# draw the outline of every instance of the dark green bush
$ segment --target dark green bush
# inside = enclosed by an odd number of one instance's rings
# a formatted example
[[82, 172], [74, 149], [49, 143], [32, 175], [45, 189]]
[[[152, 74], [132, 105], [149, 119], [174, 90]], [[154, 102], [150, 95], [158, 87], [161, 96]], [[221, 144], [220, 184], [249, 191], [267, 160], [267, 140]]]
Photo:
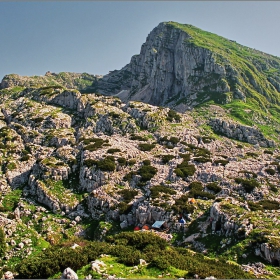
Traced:
[[123, 180], [126, 181], [130, 182], [135, 174], [136, 176], [137, 174], [137, 172], [133, 171], [132, 171], [128, 173], [124, 176]]
[[182, 195], [181, 197], [175, 200], [175, 204], [173, 204], [171, 208], [176, 213], [174, 214], [182, 213], [186, 214], [190, 213], [194, 213], [193, 212], [195, 208], [193, 204], [189, 204], [188, 202], [189, 196], [187, 195]]
[[141, 143], [138, 145], [138, 148], [142, 151], [151, 151], [155, 146], [155, 144]]
[[210, 157], [211, 153], [208, 149], [202, 148], [196, 148], [194, 154], [196, 157]]
[[108, 156], [104, 159], [99, 161], [95, 161], [94, 163], [97, 167], [99, 169], [103, 171], [114, 171], [116, 167], [114, 157], [110, 156]]
[[153, 178], [154, 176], [157, 172], [157, 168], [154, 167], [150, 165], [144, 165], [138, 170], [138, 174], [141, 176], [141, 180], [142, 182], [146, 182]]
[[[17, 278], [30, 279], [46, 279], [62, 271], [67, 267], [71, 267], [73, 270], [77, 270], [91, 261], [97, 259], [100, 254], [108, 254], [117, 257], [117, 261], [129, 266], [138, 265], [140, 258], [144, 259], [149, 262], [149, 267], [156, 267], [164, 271], [168, 266], [187, 271], [183, 278], [193, 278], [196, 273], [203, 279], [210, 275], [214, 275], [218, 279], [240, 279], [253, 278], [252, 274], [247, 273], [241, 270], [238, 266], [228, 263], [223, 260], [206, 258], [202, 254], [191, 252], [184, 248], [168, 246], [166, 241], [153, 233], [145, 232], [125, 232], [107, 237], [106, 242], [91, 242], [74, 250], [69, 247], [59, 245], [50, 247], [36, 256], [25, 257], [15, 269], [18, 274]], [[251, 232], [250, 239], [254, 240], [254, 244], [267, 242], [267, 238], [263, 234]]]
[[23, 155], [20, 160], [23, 161], [28, 161], [30, 159], [30, 155]]
[[251, 202], [253, 201], [248, 201], [247, 203], [251, 211], [255, 211], [262, 210], [263, 209], [261, 205], [257, 203]]
[[168, 115], [166, 119], [171, 122], [174, 120], [177, 122], [179, 122], [181, 119], [180, 115], [175, 111], [171, 109], [170, 109], [168, 113]]
[[130, 140], [131, 139], [132, 140], [147, 141], [147, 138], [140, 135], [131, 134]]
[[219, 187], [217, 182], [212, 182], [214, 183], [210, 183], [206, 185], [207, 189], [208, 189], [214, 192], [215, 194], [221, 191], [222, 189], [220, 186]]
[[112, 149], [108, 149], [107, 152], [107, 153], [112, 154], [116, 153], [117, 152], [121, 152], [121, 150], [117, 148], [110, 148]]
[[125, 203], [129, 203], [138, 193], [138, 191], [136, 190], [126, 189], [122, 189], [124, 190], [120, 190], [118, 193], [122, 195], [123, 198]]
[[259, 202], [258, 203], [264, 208], [262, 209], [269, 210], [278, 210], [279, 208], [279, 203], [276, 201], [270, 200], [264, 199], [266, 200], [263, 200]]
[[193, 160], [200, 163], [212, 162], [213, 161], [209, 158], [201, 157], [194, 157]]
[[143, 164], [147, 166], [150, 165], [151, 165], [151, 161], [147, 159], [143, 161]]
[[278, 191], [278, 187], [276, 185], [270, 184], [269, 183], [270, 189], [271, 191], [275, 193], [279, 192]]
[[252, 157], [256, 158], [257, 156], [258, 158], [258, 154], [251, 152], [246, 152], [246, 155]]
[[279, 203], [277, 201], [269, 200], [266, 199], [255, 203], [251, 201], [248, 201], [248, 205], [251, 210], [251, 211], [264, 210], [278, 210], [279, 208]]
[[134, 166], [132, 165], [136, 164], [136, 159], [132, 159], [128, 161], [128, 163], [130, 166]]
[[196, 170], [194, 165], [192, 165], [188, 164], [187, 160], [184, 159], [182, 163], [177, 165], [177, 168], [175, 168], [174, 173], [178, 176], [184, 178], [189, 176], [193, 176]]
[[203, 186], [201, 182], [195, 181], [189, 184], [189, 189], [192, 190], [201, 190], [199, 191], [203, 190]]
[[114, 112], [110, 112], [109, 115], [114, 118], [118, 118], [121, 116], [119, 114]]
[[104, 140], [99, 138], [92, 138], [90, 139], [82, 139], [85, 145], [86, 143], [86, 146], [84, 146], [84, 150], [95, 151], [102, 147], [104, 143], [108, 143], [108, 140]]
[[121, 202], [118, 204], [119, 214], [127, 214], [131, 211], [132, 207], [132, 205], [127, 204], [129, 203], [123, 202]]
[[261, 185], [254, 179], [247, 179], [239, 178], [235, 178], [235, 182], [242, 185], [244, 188], [246, 192], [250, 192], [254, 190], [255, 187], [259, 187]]
[[190, 159], [190, 154], [188, 153], [189, 154], [185, 154], [179, 153], [179, 156], [185, 160], [183, 161], [189, 161]]
[[175, 144], [179, 143], [180, 139], [177, 137], [172, 136], [171, 138], [170, 136], [169, 143], [170, 141], [173, 145], [177, 145]]
[[268, 150], [264, 150], [265, 155], [266, 154], [270, 154], [273, 155], [273, 151]]
[[153, 199], [158, 198], [160, 193], [171, 194], [169, 195], [176, 194], [176, 191], [168, 187], [167, 187], [160, 185], [155, 185], [157, 186], [153, 186], [150, 188], [151, 194], [151, 196]]
[[169, 161], [175, 157], [174, 155], [170, 155], [166, 154], [168, 155], [162, 155], [161, 157], [163, 164], [165, 164], [169, 162]]
[[276, 171], [275, 170], [271, 168], [268, 168], [264, 170], [270, 175], [275, 175]]
[[125, 158], [123, 157], [119, 158], [117, 160], [120, 166], [125, 166], [127, 162]]
[[83, 161], [83, 164], [88, 167], [94, 166], [93, 165], [94, 163], [95, 165], [96, 161], [92, 159], [87, 159]]

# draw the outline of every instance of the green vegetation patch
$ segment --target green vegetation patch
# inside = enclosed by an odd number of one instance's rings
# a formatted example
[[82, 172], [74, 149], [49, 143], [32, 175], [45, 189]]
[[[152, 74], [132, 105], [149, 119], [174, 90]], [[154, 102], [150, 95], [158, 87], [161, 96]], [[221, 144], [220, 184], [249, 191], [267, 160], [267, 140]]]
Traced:
[[109, 142], [109, 140], [108, 139], [104, 140], [100, 138], [97, 138], [83, 139], [83, 138], [79, 140], [82, 141], [83, 141], [86, 146], [84, 146], [84, 150], [95, 151], [102, 147], [104, 144]]
[[248, 192], [252, 192], [255, 188], [260, 186], [259, 182], [257, 180], [253, 179], [247, 179], [239, 178], [235, 178], [235, 182], [242, 185], [243, 188], [244, 186], [245, 191]]
[[160, 185], [155, 185], [157, 186], [153, 186], [150, 188], [151, 194], [151, 198], [156, 199], [154, 198], [158, 198], [160, 193], [168, 194], [172, 195], [176, 194], [176, 191], [168, 187], [167, 187]]
[[22, 194], [22, 190], [18, 189], [16, 189], [4, 195], [2, 201], [2, 206], [0, 206], [0, 211], [3, 212], [10, 212], [14, 211], [17, 206], [17, 205]]
[[[15, 269], [18, 273], [18, 278], [44, 279], [49, 278], [64, 270], [66, 267], [70, 267], [84, 278], [90, 271], [90, 267], [89, 263], [94, 260], [99, 259], [101, 254], [106, 254], [103, 260], [109, 266], [105, 269], [115, 269], [116, 277], [133, 278], [141, 278], [157, 277], [158, 273], [169, 273], [172, 278], [184, 277], [185, 278], [192, 278], [197, 273], [201, 278], [205, 278], [210, 275], [223, 279], [243, 279], [254, 278], [254, 276], [243, 271], [237, 266], [218, 259], [210, 259], [198, 253], [193, 252], [187, 249], [170, 247], [166, 241], [153, 233], [145, 232], [124, 232], [113, 236], [109, 236], [105, 242], [92, 241], [88, 242], [74, 250], [71, 248], [62, 244], [50, 247], [44, 251], [35, 256], [30, 256], [23, 260]], [[139, 258], [146, 260], [148, 266], [141, 267], [139, 264]], [[132, 272], [134, 266], [138, 265], [137, 272]], [[101, 278], [103, 275], [94, 274], [94, 277]], [[109, 263], [106, 261], [114, 261]], [[129, 271], [126, 267], [130, 267]]]
[[143, 165], [138, 171], [138, 173], [141, 177], [141, 181], [144, 182], [146, 182], [152, 179], [157, 172], [157, 168], [154, 167], [150, 165]]
[[139, 150], [144, 151], [151, 151], [154, 147], [155, 149], [155, 144], [141, 143], [138, 145]]

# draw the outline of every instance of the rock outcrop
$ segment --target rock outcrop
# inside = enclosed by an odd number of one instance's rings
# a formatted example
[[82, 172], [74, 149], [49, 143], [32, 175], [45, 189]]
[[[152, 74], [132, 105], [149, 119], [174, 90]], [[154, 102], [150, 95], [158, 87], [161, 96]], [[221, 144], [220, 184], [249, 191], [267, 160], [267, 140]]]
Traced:
[[166, 23], [160, 23], [148, 36], [146, 42], [142, 45], [140, 54], [132, 57], [131, 62], [119, 71], [113, 71], [98, 80], [97, 85], [98, 91], [104, 94], [112, 95], [116, 95], [125, 101], [130, 100], [136, 100], [155, 105], [170, 105], [178, 103], [184, 99], [193, 104], [192, 99], [195, 99], [194, 95], [200, 92], [204, 92], [206, 87], [219, 94], [231, 91], [230, 88], [224, 77], [229, 76], [235, 77], [230, 68], [226, 68], [218, 63], [216, 61], [211, 51], [205, 48], [194, 46], [187, 41], [192, 37], [187, 33]]
[[257, 144], [262, 147], [274, 147], [275, 145], [274, 141], [266, 139], [262, 133], [256, 128], [235, 123], [229, 120], [225, 120], [217, 118], [212, 118], [209, 123], [215, 132], [219, 133], [228, 137], [249, 143], [255, 145]]

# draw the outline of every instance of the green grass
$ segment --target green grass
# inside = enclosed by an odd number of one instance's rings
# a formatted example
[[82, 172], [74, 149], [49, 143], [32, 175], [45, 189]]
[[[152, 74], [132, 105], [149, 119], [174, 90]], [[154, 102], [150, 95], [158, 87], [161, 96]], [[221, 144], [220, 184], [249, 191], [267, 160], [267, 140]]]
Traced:
[[12, 212], [16, 208], [17, 204], [18, 203], [22, 193], [22, 190], [18, 189], [17, 189], [8, 193], [3, 197], [2, 204], [4, 206], [0, 207], [0, 211], [5, 212]]

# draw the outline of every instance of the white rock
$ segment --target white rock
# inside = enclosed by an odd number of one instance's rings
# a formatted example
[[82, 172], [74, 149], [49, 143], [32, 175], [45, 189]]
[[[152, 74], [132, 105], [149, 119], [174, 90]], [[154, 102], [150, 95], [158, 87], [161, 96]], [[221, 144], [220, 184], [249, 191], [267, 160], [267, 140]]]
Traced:
[[63, 271], [63, 273], [61, 277], [61, 279], [78, 279], [78, 277], [76, 273], [70, 268], [69, 267], [67, 268]]

